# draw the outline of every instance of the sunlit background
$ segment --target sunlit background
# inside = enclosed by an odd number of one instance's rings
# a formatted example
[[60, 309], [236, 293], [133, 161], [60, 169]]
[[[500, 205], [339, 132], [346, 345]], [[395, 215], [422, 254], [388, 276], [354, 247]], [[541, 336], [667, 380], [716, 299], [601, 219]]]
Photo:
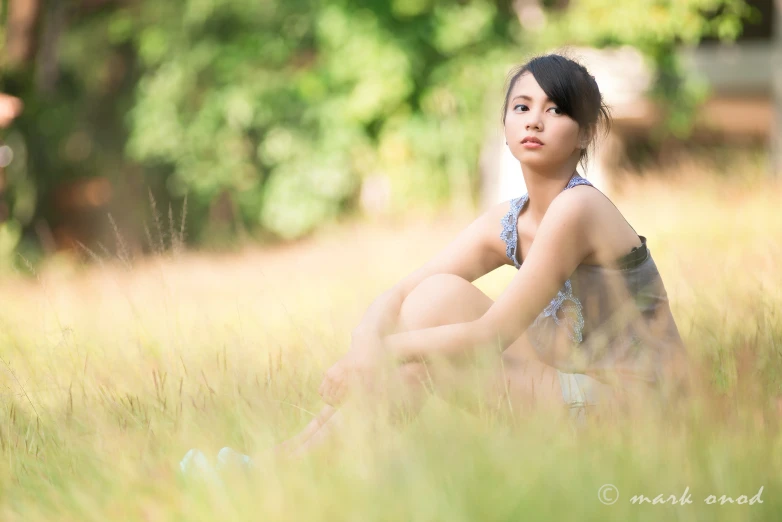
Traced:
[[[5, 0], [0, 12], [0, 520], [472, 520], [583, 519], [776, 520], [782, 506], [782, 436], [782, 270], [782, 7], [778, 0]], [[348, 349], [351, 331], [374, 298], [429, 259], [488, 206], [525, 193], [521, 172], [504, 143], [500, 115], [508, 70], [540, 52], [561, 51], [585, 64], [595, 77], [615, 118], [584, 173], [646, 238], [664, 280], [677, 323], [700, 374], [697, 399], [675, 423], [640, 419], [578, 430], [536, 416], [516, 419], [517, 430], [491, 417], [474, 418], [434, 397], [408, 430], [367, 437], [358, 420], [340, 445], [288, 467], [270, 463], [251, 477], [234, 477], [223, 490], [178, 477], [178, 461], [191, 446], [211, 455], [226, 444], [255, 456], [301, 429], [322, 405], [317, 389], [325, 370]], [[631, 495], [681, 495], [689, 486], [693, 505], [635, 505]], [[494, 299], [516, 270], [505, 266], [474, 282]], [[762, 505], [707, 505], [708, 494], [753, 497], [762, 486]], [[610, 482], [620, 491], [615, 505], [601, 503], [597, 490]]]

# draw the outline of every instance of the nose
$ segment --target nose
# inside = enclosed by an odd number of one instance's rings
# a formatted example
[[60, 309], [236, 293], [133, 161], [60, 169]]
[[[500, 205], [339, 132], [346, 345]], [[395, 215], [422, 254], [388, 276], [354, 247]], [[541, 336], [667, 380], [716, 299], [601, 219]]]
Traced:
[[542, 127], [541, 119], [537, 112], [529, 111], [527, 121], [525, 126], [526, 130], [533, 130], [540, 131]]

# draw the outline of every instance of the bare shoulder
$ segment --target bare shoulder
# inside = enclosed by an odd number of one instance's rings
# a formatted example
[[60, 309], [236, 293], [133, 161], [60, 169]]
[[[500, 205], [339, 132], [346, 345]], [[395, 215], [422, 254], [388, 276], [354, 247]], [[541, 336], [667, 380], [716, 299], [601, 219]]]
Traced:
[[606, 197], [593, 187], [580, 185], [563, 191], [553, 199], [543, 218], [547, 221], [566, 222], [572, 225], [577, 223], [580, 226], [586, 226], [600, 209], [605, 202]]
[[594, 186], [584, 185], [579, 185], [561, 192], [552, 202], [550, 208], [556, 209], [554, 214], [581, 218], [589, 217], [592, 222], [608, 219], [624, 219], [614, 203], [602, 192]]
[[580, 185], [564, 191], [553, 200], [550, 208], [554, 209], [553, 215], [573, 223], [577, 223], [582, 233], [593, 245], [594, 253], [584, 261], [588, 264], [604, 264], [630, 250], [633, 246], [637, 246], [639, 242], [638, 236], [614, 203], [603, 193], [595, 187], [586, 185]]
[[571, 204], [577, 203], [583, 205], [599, 205], [603, 203], [611, 203], [607, 200], [607, 196], [594, 186], [588, 185], [577, 185], [558, 194], [554, 201], [565, 201]]

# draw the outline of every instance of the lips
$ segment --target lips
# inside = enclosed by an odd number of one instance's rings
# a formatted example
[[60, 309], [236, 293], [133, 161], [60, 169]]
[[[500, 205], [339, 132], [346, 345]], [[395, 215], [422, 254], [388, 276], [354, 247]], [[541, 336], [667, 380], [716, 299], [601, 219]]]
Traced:
[[529, 136], [526, 136], [521, 142], [522, 144], [529, 143], [537, 143], [535, 144], [543, 145], [543, 143], [537, 138]]

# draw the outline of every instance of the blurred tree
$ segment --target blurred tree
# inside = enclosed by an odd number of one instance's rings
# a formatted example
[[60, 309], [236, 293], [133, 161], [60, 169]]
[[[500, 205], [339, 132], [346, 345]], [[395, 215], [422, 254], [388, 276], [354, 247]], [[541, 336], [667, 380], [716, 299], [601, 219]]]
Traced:
[[37, 44], [36, 31], [42, 13], [40, 0], [9, 0], [6, 27], [5, 64], [13, 68], [19, 67], [33, 60]]
[[661, 135], [670, 134], [683, 138], [689, 134], [696, 106], [706, 98], [707, 87], [694, 81], [683, 67], [676, 51], [681, 44], [695, 45], [705, 36], [717, 36], [720, 40], [731, 41], [740, 35], [743, 22], [756, 12], [743, 0], [632, 0], [618, 3], [612, 0], [575, 0], [567, 3], [567, 9], [554, 11], [547, 23], [539, 25], [534, 31], [543, 46], [556, 45], [565, 42], [602, 48], [627, 44], [638, 49], [649, 59], [658, 75], [652, 95], [660, 101], [659, 107], [665, 112], [664, 127], [659, 129]]
[[362, 183], [371, 178], [389, 181], [391, 213], [412, 205], [437, 206], [456, 199], [473, 205], [478, 186], [477, 159], [487, 128], [498, 124], [503, 78], [509, 66], [532, 53], [567, 43], [602, 46], [629, 44], [639, 47], [658, 64], [660, 93], [675, 101], [671, 129], [686, 128], [682, 115], [695, 99], [671, 55], [677, 42], [693, 42], [705, 34], [736, 35], [745, 12], [741, 0], [571, 0], [174, 0], [162, 2], [147, 0], [10, 0], [5, 14], [3, 87], [25, 101], [25, 110], [5, 138], [16, 154], [7, 171], [9, 212], [18, 229], [25, 230], [19, 247], [31, 249], [35, 243], [67, 245], [109, 231], [107, 210], [117, 213], [119, 226], [131, 239], [144, 237], [139, 201], [149, 186], [161, 209], [188, 196], [188, 240], [193, 243], [245, 233], [268, 233], [277, 238], [295, 238], [356, 207]]
[[[6, 268], [22, 234], [18, 223], [8, 219], [10, 214], [4, 193], [8, 185], [5, 170], [12, 160], [13, 152], [11, 148], [4, 144], [0, 144], [0, 269]], [[23, 106], [22, 101], [15, 97], [0, 93], [0, 128], [6, 128], [21, 113]]]
[[132, 19], [116, 19], [114, 23], [138, 48], [145, 70], [131, 117], [130, 155], [142, 161], [157, 161], [174, 166], [168, 185], [174, 195], [192, 193], [196, 214], [218, 201], [227, 207], [230, 221], [245, 227], [258, 225], [284, 238], [299, 237], [354, 203], [363, 175], [385, 175], [391, 180], [395, 209], [408, 204], [441, 203], [455, 194], [470, 199], [477, 181], [474, 175], [484, 124], [484, 92], [502, 75], [516, 28], [509, 5], [485, 1], [369, 1], [365, 0], [262, 2], [233, 0], [191, 1], [161, 5], [145, 3], [138, 30], [130, 30]]
[[[772, 87], [772, 101], [774, 109], [774, 120], [771, 136], [771, 159], [770, 166], [772, 174], [778, 177], [782, 177], [782, 67], [778, 67], [773, 70]], [[782, 0], [775, 0], [774, 7], [774, 21], [772, 25], [774, 28], [773, 43], [774, 41], [773, 59], [776, 64], [782, 63]]]
[[[18, 249], [33, 260], [41, 250], [51, 251], [56, 246], [73, 246], [75, 240], [92, 241], [109, 231], [107, 215], [112, 195], [104, 191], [73, 191], [74, 187], [106, 186], [84, 183], [85, 178], [101, 178], [112, 181], [119, 187], [138, 167], [126, 158], [124, 151], [127, 135], [123, 119], [128, 110], [137, 77], [132, 66], [136, 52], [129, 46], [110, 45], [105, 36], [105, 22], [118, 11], [129, 8], [125, 2], [107, 0], [75, 2], [63, 0], [12, 0], [5, 15], [5, 34], [3, 54], [2, 89], [21, 98], [25, 104], [25, 110], [4, 135], [4, 141], [13, 151], [13, 160], [6, 169], [8, 186], [4, 196], [10, 210], [7, 226], [23, 232], [18, 238]], [[132, 226], [134, 216], [128, 214], [123, 228]], [[117, 197], [116, 204], [121, 205], [125, 201]]]

